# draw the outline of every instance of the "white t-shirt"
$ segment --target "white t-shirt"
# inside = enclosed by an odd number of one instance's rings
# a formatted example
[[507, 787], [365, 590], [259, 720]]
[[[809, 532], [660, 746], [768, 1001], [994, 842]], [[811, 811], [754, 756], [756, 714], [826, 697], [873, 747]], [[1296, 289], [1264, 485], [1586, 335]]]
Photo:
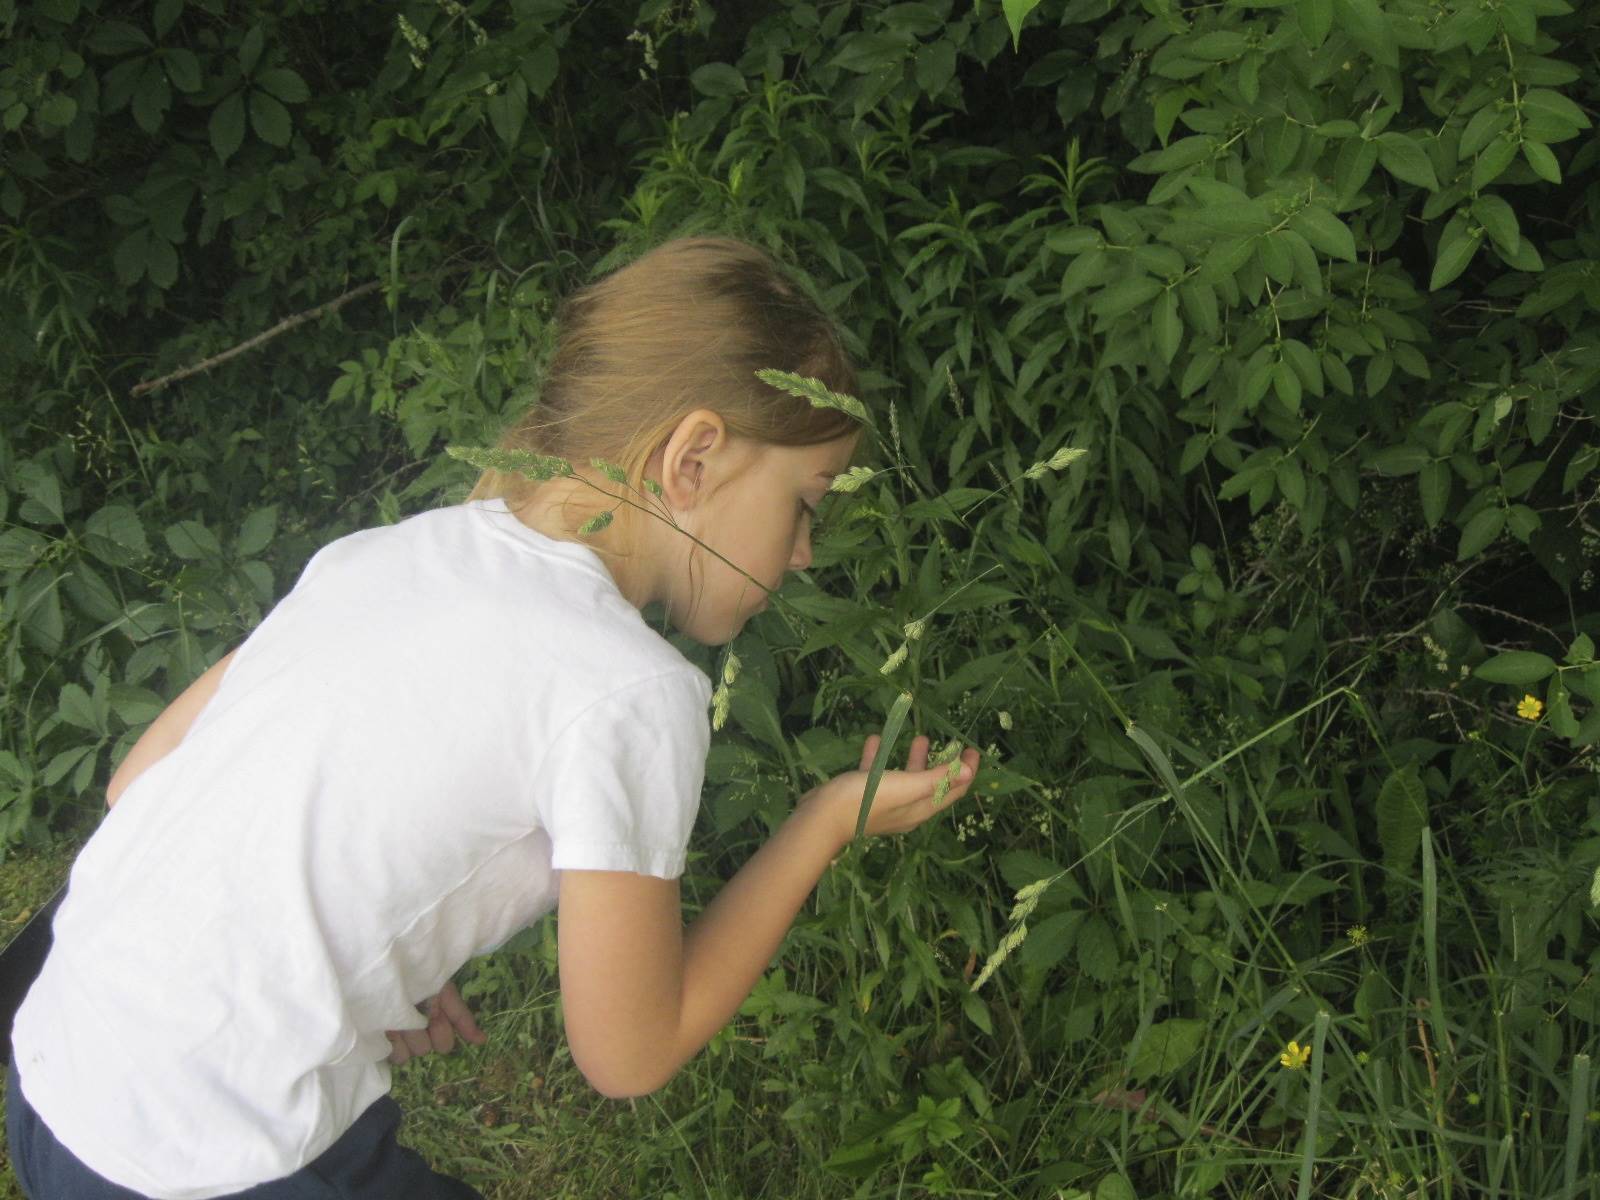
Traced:
[[627, 602], [592, 549], [530, 531], [497, 500], [444, 508], [337, 540], [314, 556], [296, 586], [241, 645], [214, 695], [177, 749], [139, 775], [82, 850], [54, 925], [54, 948], [14, 1023], [14, 1052], [24, 1094], [64, 1146], [106, 1179], [162, 1200], [204, 1200], [289, 1174], [318, 1156], [391, 1084], [386, 1030], [426, 1026], [414, 1005], [435, 993], [469, 957], [491, 950], [554, 906], [561, 868], [621, 870], [673, 878], [681, 873], [708, 749], [710, 681]]

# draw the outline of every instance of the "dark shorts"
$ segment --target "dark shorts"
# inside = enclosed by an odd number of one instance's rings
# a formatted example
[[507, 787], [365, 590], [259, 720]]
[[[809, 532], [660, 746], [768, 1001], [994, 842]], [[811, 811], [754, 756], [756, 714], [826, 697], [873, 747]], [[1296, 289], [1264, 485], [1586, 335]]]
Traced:
[[[394, 1100], [386, 1095], [370, 1106], [332, 1146], [310, 1164], [284, 1178], [257, 1185], [224, 1200], [484, 1200], [480, 1193], [461, 1181], [433, 1172], [419, 1154], [396, 1143], [402, 1113]], [[88, 1169], [60, 1143], [23, 1097], [14, 1065], [7, 1069], [6, 1098], [6, 1129], [11, 1165], [28, 1200], [147, 1200], [140, 1194], [110, 1182]]]

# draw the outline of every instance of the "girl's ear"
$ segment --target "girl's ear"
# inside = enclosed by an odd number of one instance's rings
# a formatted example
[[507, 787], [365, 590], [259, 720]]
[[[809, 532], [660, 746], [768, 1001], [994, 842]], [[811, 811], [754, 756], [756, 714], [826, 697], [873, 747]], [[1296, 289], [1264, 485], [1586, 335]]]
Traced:
[[669, 435], [661, 450], [660, 477], [664, 498], [674, 509], [687, 510], [704, 497], [707, 464], [728, 449], [729, 437], [723, 419], [715, 411], [700, 409], [687, 414]]

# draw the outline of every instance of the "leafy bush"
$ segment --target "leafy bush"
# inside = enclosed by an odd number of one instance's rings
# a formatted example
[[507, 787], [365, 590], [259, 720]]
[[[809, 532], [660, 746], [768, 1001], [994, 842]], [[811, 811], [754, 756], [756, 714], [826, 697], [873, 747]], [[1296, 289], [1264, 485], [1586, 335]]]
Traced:
[[[846, 766], [907, 692], [910, 727], [986, 750], [976, 799], [938, 828], [841, 859], [741, 1019], [663, 1099], [664, 1110], [726, 1131], [699, 1159], [670, 1138], [628, 1160], [705, 1192], [849, 1194], [893, 1186], [1012, 1195], [1557, 1194], [1592, 1176], [1600, 709], [1595, 559], [1600, 554], [1596, 27], [1562, 0], [1329, 0], [1194, 6], [1112, 0], [640, 6], [410, 4], [392, 26], [346, 21], [342, 6], [159, 4], [150, 13], [56, 0], [0, 11], [0, 119], [12, 140], [0, 186], [6, 290], [0, 560], [6, 680], [0, 818], [13, 841], [65, 824], [160, 703], [250, 628], [316, 546], [351, 528], [461, 496], [468, 475], [441, 447], [484, 442], [528, 395], [559, 295], [660, 237], [707, 228], [748, 237], [786, 254], [841, 316], [880, 436], [875, 476], [832, 500], [815, 566], [729, 650], [741, 661], [708, 767], [703, 843], [685, 893], [703, 898], [812, 781]], [[552, 987], [546, 930], [469, 982], [489, 1005]], [[338, 306], [162, 390], [129, 392], [333, 301]], [[528, 1053], [526, 1016], [510, 1015], [497, 1054]], [[762, 1143], [781, 1145], [786, 1181], [749, 1165]], [[1062, 471], [1031, 471], [1066, 446], [1088, 455]]]

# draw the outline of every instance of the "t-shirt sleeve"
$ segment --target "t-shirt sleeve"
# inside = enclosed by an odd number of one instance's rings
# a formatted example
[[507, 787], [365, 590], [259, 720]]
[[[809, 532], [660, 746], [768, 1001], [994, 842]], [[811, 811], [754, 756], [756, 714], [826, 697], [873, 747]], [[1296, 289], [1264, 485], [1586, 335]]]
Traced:
[[651, 678], [597, 701], [575, 717], [550, 748], [536, 786], [535, 803], [538, 818], [552, 841], [552, 868], [630, 871], [675, 880], [683, 871], [688, 840], [698, 809], [710, 736], [707, 702], [709, 689], [704, 676], [692, 669]]

